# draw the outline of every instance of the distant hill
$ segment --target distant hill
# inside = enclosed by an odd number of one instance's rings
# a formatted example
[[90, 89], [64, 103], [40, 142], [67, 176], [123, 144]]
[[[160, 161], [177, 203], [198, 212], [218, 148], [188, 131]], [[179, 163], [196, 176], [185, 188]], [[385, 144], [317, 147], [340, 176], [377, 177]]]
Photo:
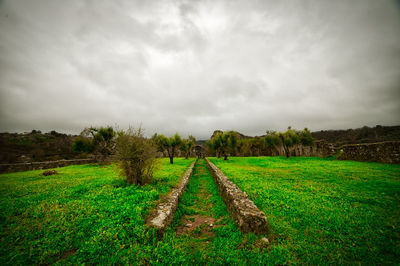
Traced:
[[32, 162], [33, 161], [44, 161], [64, 159], [71, 159], [77, 156], [73, 153], [71, 149], [73, 141], [75, 136], [63, 134], [55, 131], [47, 133], [42, 133], [39, 131], [33, 130], [32, 132], [23, 134], [13, 133], [0, 133], [0, 163]]
[[400, 141], [400, 126], [382, 126], [378, 125], [374, 127], [369, 127], [365, 126], [361, 128], [354, 129], [340, 130], [324, 130], [312, 132], [312, 136], [317, 140], [324, 140], [337, 146], [345, 144], [350, 144], [369, 143], [387, 141]]

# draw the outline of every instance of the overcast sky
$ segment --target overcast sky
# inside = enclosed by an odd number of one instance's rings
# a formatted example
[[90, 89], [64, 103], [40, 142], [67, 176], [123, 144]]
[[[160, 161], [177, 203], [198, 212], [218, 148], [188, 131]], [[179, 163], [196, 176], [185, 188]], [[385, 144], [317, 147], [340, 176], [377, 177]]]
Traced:
[[21, 132], [36, 129], [47, 131], [54, 129], [61, 132], [78, 133], [86, 126], [117, 125], [121, 128], [142, 124], [149, 136], [155, 132], [167, 134], [178, 132], [185, 136], [192, 134], [201, 139], [208, 138], [215, 129], [233, 129], [249, 135], [262, 135], [267, 130], [282, 130], [289, 126], [314, 130], [355, 128], [365, 125], [400, 125], [400, 3], [394, 1], [376, 0], [248, 1], [156, 1], [6, 0], [0, 1], [0, 131]]

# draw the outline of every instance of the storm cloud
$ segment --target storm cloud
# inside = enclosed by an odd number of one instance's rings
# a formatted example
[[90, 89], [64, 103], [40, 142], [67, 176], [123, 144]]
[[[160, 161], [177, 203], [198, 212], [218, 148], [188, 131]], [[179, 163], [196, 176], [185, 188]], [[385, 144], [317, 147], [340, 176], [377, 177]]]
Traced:
[[2, 0], [0, 6], [0, 131], [21, 132], [36, 129], [78, 133], [86, 126], [117, 125], [121, 128], [142, 124], [149, 135], [155, 132], [170, 134], [178, 132], [183, 135], [192, 134], [201, 139], [208, 138], [215, 129], [233, 129], [249, 135], [261, 135], [267, 130], [281, 130], [290, 125], [296, 128], [308, 127], [313, 130], [400, 124], [400, 11], [398, 2], [382, 0], [304, 1], [83, 1]]

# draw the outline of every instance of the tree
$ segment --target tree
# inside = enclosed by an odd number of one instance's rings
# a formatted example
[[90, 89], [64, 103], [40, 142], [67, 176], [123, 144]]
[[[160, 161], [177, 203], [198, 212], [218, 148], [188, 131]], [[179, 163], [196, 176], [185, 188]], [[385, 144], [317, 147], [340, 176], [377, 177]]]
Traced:
[[220, 158], [221, 154], [220, 149], [221, 151], [222, 144], [221, 140], [223, 132], [217, 132], [210, 140], [206, 142], [206, 144], [211, 150], [215, 152], [217, 158]]
[[250, 139], [249, 138], [249, 142], [252, 156], [260, 156], [262, 152], [264, 146], [264, 142], [265, 143], [263, 139], [259, 137], [255, 137]]
[[290, 127], [288, 127], [287, 131], [277, 133], [273, 131], [266, 131], [267, 135], [263, 138], [267, 147], [276, 147], [282, 144], [286, 157], [289, 158], [290, 156], [290, 148], [297, 144], [310, 145], [314, 142], [310, 132], [307, 128], [301, 131], [295, 130]]
[[278, 135], [279, 134], [274, 131], [266, 131], [266, 134], [264, 138], [265, 146], [268, 148], [273, 148], [277, 149], [278, 146], [282, 144], [281, 143], [280, 139]]
[[75, 138], [73, 143], [72, 146], [72, 150], [77, 153], [91, 153], [94, 151], [94, 147], [92, 139], [84, 136], [79, 136]]
[[250, 139], [246, 138], [242, 139], [239, 139], [238, 143], [237, 148], [238, 151], [240, 156], [245, 156], [245, 157], [253, 155], [251, 153], [251, 146]]
[[167, 151], [168, 156], [170, 159], [170, 163], [173, 164], [173, 159], [175, 155], [176, 149], [180, 147], [182, 144], [182, 139], [178, 133], [177, 133], [172, 137], [167, 137], [161, 134], [162, 135], [156, 135], [153, 137], [156, 144], [158, 148], [161, 152]]
[[86, 137], [92, 137], [92, 143], [94, 147], [94, 151], [99, 157], [99, 161], [105, 161], [106, 158], [114, 153], [116, 132], [114, 130], [110, 125], [106, 127], [102, 127], [96, 128], [94, 127], [86, 128], [82, 131], [81, 136]]
[[187, 160], [190, 155], [195, 144], [196, 140], [193, 136], [190, 135], [188, 139], [182, 140], [182, 144], [180, 146], [180, 150], [184, 153], [185, 157]]
[[156, 149], [152, 142], [143, 136], [143, 130], [140, 128], [136, 130], [130, 127], [126, 132], [122, 131], [118, 132], [118, 136], [116, 140], [116, 154], [119, 161], [119, 166], [128, 183], [142, 185], [151, 182], [155, 165], [155, 161]]
[[304, 130], [298, 132], [300, 139], [300, 143], [302, 143], [304, 145], [312, 145], [314, 143], [314, 139], [311, 134], [310, 130], [308, 128], [304, 128]]
[[238, 140], [237, 133], [233, 131], [227, 131], [223, 133], [218, 132], [208, 143], [209, 147], [210, 147], [216, 152], [218, 159], [222, 153], [223, 157], [224, 155], [224, 160], [228, 160], [228, 154], [236, 152], [235, 151], [235, 149], [238, 144]]
[[283, 147], [287, 158], [291, 157], [290, 156], [290, 148], [300, 142], [300, 139], [298, 133], [290, 127], [288, 127], [287, 131], [278, 133], [278, 136]]
[[228, 160], [228, 152], [230, 155], [234, 155], [235, 154], [235, 150], [237, 146], [238, 142], [238, 136], [236, 132], [232, 131], [228, 131], [223, 134], [223, 139], [225, 139], [227, 140], [223, 142], [223, 146], [224, 160]]

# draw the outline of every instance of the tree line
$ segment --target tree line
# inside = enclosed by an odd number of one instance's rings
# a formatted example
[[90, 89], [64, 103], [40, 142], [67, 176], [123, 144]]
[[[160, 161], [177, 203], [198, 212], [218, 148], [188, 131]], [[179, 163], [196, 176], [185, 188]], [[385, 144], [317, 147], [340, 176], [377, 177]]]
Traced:
[[209, 150], [219, 158], [223, 156], [225, 161], [228, 159], [228, 155], [239, 156], [260, 156], [267, 149], [273, 149], [277, 150], [282, 147], [287, 158], [289, 158], [293, 147], [298, 144], [307, 145], [312, 145], [314, 141], [310, 131], [306, 128], [302, 130], [296, 130], [289, 127], [286, 131], [282, 132], [270, 131], [266, 131], [266, 135], [262, 137], [246, 138], [240, 138], [236, 131], [217, 132], [206, 144]]
[[[126, 134], [131, 135], [139, 134], [144, 138], [142, 129], [140, 128], [136, 130], [132, 128], [125, 131], [121, 130], [116, 130], [110, 126], [105, 127], [95, 127], [85, 128], [73, 142], [72, 149], [74, 152], [81, 153], [94, 154], [99, 161], [104, 161], [112, 155], [115, 155], [118, 150], [119, 139]], [[173, 164], [173, 160], [176, 155], [178, 150], [188, 159], [194, 152], [193, 150], [197, 139], [190, 134], [187, 140], [183, 138], [177, 133], [171, 137], [156, 133], [148, 140], [151, 145], [156, 151], [167, 155], [170, 159], [170, 163]]]
[[151, 180], [155, 166], [155, 160], [158, 151], [165, 155], [166, 153], [169, 158], [172, 165], [178, 150], [187, 158], [192, 155], [196, 140], [193, 136], [189, 136], [186, 140], [177, 133], [171, 137], [155, 134], [150, 138], [146, 138], [143, 133], [143, 129], [139, 127], [138, 129], [130, 128], [127, 130], [116, 130], [110, 126], [105, 127], [93, 127], [85, 128], [81, 133], [74, 141], [72, 148], [74, 152], [93, 154], [100, 163], [106, 163], [111, 156], [115, 157], [121, 170], [127, 181], [131, 184], [137, 184], [141, 185], [151, 182]]
[[[88, 153], [94, 154], [99, 162], [106, 163], [111, 156], [115, 156], [122, 173], [130, 184], [136, 184], [141, 185], [150, 182], [155, 168], [155, 160], [158, 152], [169, 158], [170, 164], [174, 164], [174, 159], [177, 155], [178, 151], [187, 159], [194, 154], [194, 150], [196, 139], [191, 135], [186, 139], [182, 138], [178, 133], [170, 137], [160, 134], [154, 134], [150, 139], [144, 136], [142, 128], [135, 129], [130, 127], [128, 130], [116, 130], [110, 126], [104, 127], [93, 127], [85, 128], [81, 133], [74, 141], [72, 148], [75, 152]], [[219, 158], [222, 157], [227, 161], [229, 156], [243, 156], [244, 151], [248, 148], [257, 151], [259, 156], [264, 148], [274, 148], [283, 147], [286, 155], [289, 159], [291, 148], [297, 144], [310, 145], [314, 142], [310, 132], [306, 127], [304, 130], [295, 130], [290, 127], [284, 132], [267, 131], [265, 136], [261, 138], [241, 139], [235, 131], [217, 132], [210, 140], [206, 142], [206, 146]]]

